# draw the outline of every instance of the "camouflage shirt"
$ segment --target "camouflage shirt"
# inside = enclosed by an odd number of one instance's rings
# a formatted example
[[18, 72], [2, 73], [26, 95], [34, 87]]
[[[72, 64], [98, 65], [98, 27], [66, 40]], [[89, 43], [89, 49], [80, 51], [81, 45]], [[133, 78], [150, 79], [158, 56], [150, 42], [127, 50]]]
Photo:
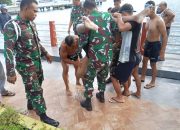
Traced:
[[84, 15], [84, 11], [82, 5], [78, 5], [80, 6], [73, 6], [71, 13], [71, 17], [70, 15], [71, 19], [71, 20], [73, 24], [73, 30], [75, 30], [77, 24], [82, 23], [82, 16]]
[[94, 10], [90, 15], [89, 17], [93, 22], [99, 26], [99, 27], [98, 31], [90, 30], [88, 30], [84, 33], [88, 34], [88, 51], [88, 55], [90, 59], [94, 65], [96, 67], [100, 67], [101, 65], [109, 63], [110, 60], [111, 62], [112, 56], [112, 36], [110, 30], [110, 23], [112, 22], [112, 18], [110, 14], [106, 12], [101, 12]]
[[19, 69], [27, 71], [36, 71], [37, 69], [40, 70], [41, 68], [40, 56], [44, 56], [48, 53], [47, 52], [43, 46], [38, 42], [41, 40], [39, 40], [36, 28], [35, 23], [34, 23], [30, 21], [26, 21], [21, 19], [20, 16], [17, 16], [17, 17], [14, 21], [18, 24], [21, 30], [21, 36], [19, 36], [17, 40], [16, 36], [15, 27], [10, 21], [6, 26], [4, 32], [4, 53], [6, 65], [7, 72], [7, 76], [14, 76], [15, 74], [14, 63], [14, 59], [13, 55], [15, 55], [16, 65], [16, 69]]

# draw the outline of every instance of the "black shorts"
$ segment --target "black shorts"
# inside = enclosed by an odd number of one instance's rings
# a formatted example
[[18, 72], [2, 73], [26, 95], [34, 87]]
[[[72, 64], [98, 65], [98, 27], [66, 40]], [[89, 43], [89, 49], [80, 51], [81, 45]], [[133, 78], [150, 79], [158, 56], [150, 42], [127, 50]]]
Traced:
[[144, 56], [149, 58], [150, 60], [150, 62], [157, 62], [158, 60], [158, 59], [160, 52], [161, 46], [161, 42], [159, 41], [154, 42], [150, 42], [146, 41], [144, 48]]
[[135, 66], [135, 62], [129, 62], [123, 63], [119, 62], [117, 65], [117, 66], [112, 67], [111, 74], [111, 76], [117, 79], [117, 81], [118, 79], [120, 83], [126, 83], [124, 82], [128, 81], [129, 76], [131, 75], [132, 71]]

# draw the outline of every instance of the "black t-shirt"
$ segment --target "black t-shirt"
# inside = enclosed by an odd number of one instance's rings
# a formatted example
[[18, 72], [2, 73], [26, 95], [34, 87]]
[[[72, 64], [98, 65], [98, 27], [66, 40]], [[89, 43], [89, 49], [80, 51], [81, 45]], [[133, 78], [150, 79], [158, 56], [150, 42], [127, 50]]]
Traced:
[[127, 34], [123, 36], [125, 36], [124, 39], [126, 37], [127, 39], [127, 36], [130, 41], [128, 42], [131, 42], [130, 53], [129, 61], [132, 62], [136, 61], [136, 57], [135, 59], [136, 55], [136, 52], [138, 44], [139, 35], [141, 30], [141, 24], [138, 23], [134, 21], [130, 21], [126, 23], [130, 23], [132, 27], [128, 32], [129, 33], [125, 33]]
[[137, 48], [139, 36], [141, 29], [141, 24], [134, 21], [130, 21], [129, 23], [130, 23], [132, 27], [131, 30], [128, 31], [132, 31], [131, 47], [131, 52], [135, 52], [135, 51]]

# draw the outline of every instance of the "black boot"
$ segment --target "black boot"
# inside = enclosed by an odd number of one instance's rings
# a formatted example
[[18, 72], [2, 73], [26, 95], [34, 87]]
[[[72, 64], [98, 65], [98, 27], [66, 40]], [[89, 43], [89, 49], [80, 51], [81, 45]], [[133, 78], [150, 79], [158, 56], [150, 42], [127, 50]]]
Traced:
[[86, 98], [86, 100], [82, 101], [80, 102], [82, 103], [80, 103], [82, 107], [86, 108], [86, 110], [91, 111], [92, 111], [92, 109], [91, 98]]
[[107, 84], [111, 83], [112, 81], [111, 82], [111, 77], [110, 77], [104, 82]]
[[33, 108], [32, 104], [30, 100], [28, 100], [27, 103], [27, 109], [29, 110], [33, 110]]
[[96, 98], [102, 103], [106, 102], [105, 101], [104, 96], [104, 92], [100, 92], [96, 93]]
[[59, 126], [59, 122], [53, 119], [52, 119], [45, 114], [47, 113], [44, 113], [40, 115], [40, 120], [45, 123], [46, 123], [55, 127], [58, 127]]

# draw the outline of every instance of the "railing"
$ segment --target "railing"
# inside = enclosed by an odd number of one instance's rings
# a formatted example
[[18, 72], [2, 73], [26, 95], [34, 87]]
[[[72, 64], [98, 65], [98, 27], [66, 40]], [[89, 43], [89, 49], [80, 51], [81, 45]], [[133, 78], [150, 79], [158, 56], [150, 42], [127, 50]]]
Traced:
[[[169, 38], [167, 48], [167, 53], [172, 54], [180, 54], [180, 26], [179, 27], [178, 23], [174, 23], [176, 24], [173, 24], [171, 28], [171, 32]], [[38, 33], [39, 31], [39, 36], [42, 41], [41, 41], [42, 43], [47, 45], [48, 43], [50, 46], [51, 41], [51, 37], [49, 31], [50, 33], [49, 25], [47, 24], [38, 24], [37, 22]], [[61, 41], [65, 38], [66, 35], [68, 35], [67, 31], [68, 27], [68, 24], [55, 24], [55, 28], [54, 30], [56, 33], [57, 45], [59, 45]], [[73, 32], [70, 33], [73, 34]]]
[[[48, 24], [37, 23], [37, 28], [41, 42], [43, 45], [52, 46], [58, 46], [60, 45], [62, 40], [68, 35], [67, 31], [68, 27], [68, 24], [57, 24], [52, 21], [50, 21], [54, 23], [52, 24], [51, 25], [47, 23]], [[176, 54], [180, 55], [180, 24], [178, 23], [174, 23], [171, 28], [171, 32], [168, 40], [167, 49], [166, 53], [169, 54]], [[3, 46], [2, 41], [3, 43], [3, 38], [1, 34], [0, 38], [1, 46]], [[73, 31], [70, 33], [73, 34]], [[50, 27], [53, 26], [55, 27]]]

